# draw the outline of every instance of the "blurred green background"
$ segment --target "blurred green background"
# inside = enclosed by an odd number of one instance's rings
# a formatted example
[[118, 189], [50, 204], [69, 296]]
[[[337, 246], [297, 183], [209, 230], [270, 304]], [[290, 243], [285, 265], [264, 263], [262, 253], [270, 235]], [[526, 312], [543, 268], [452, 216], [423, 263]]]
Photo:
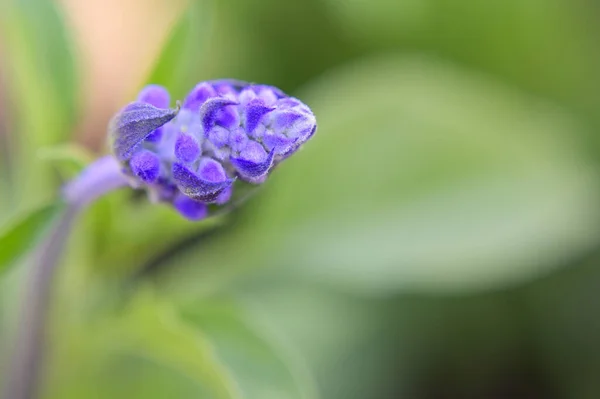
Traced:
[[[275, 172], [257, 196], [229, 216], [196, 224], [186, 222], [167, 207], [154, 206], [130, 190], [114, 193], [96, 203], [77, 224], [53, 290], [47, 363], [42, 398], [243, 398], [247, 399], [504, 398], [600, 398], [600, 4], [591, 0], [224, 0], [214, 1], [120, 0], [90, 1], [0, 0], [0, 230], [58, 195], [60, 185], [96, 155], [106, 153], [105, 132], [109, 117], [148, 82], [165, 84], [179, 100], [197, 81], [227, 77], [273, 84], [305, 101], [316, 113], [319, 131], [300, 153]], [[29, 265], [24, 255], [0, 276], [0, 359], [8, 359], [19, 317], [19, 305]], [[31, 247], [33, 232], [11, 246]], [[12, 250], [5, 245], [0, 248], [0, 261]]]

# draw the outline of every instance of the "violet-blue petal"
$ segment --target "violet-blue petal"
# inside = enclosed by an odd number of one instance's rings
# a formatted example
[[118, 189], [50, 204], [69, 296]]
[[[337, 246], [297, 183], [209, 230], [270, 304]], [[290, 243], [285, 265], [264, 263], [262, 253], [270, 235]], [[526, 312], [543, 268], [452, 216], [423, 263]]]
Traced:
[[223, 168], [222, 164], [211, 158], [207, 157], [203, 157], [200, 161], [197, 174], [199, 178], [211, 182], [219, 182], [227, 180], [227, 175], [224, 168]]
[[219, 81], [214, 81], [213, 80], [212, 85], [218, 94], [222, 96], [231, 95], [236, 95], [237, 91], [233, 85], [232, 86], [232, 81], [226, 80], [217, 80]]
[[283, 131], [291, 128], [297, 123], [301, 122], [301, 120], [306, 119], [306, 115], [302, 113], [291, 110], [286, 110], [280, 112], [274, 113], [272, 119], [272, 126], [274, 130], [279, 131]]
[[215, 202], [218, 205], [222, 205], [228, 203], [231, 198], [233, 190], [233, 186], [229, 186], [222, 191], [216, 199]]
[[238, 104], [236, 102], [226, 98], [218, 97], [213, 97], [204, 102], [200, 108], [200, 112], [201, 122], [205, 133], [208, 133], [213, 126], [215, 125], [218, 114], [218, 112], [225, 107]]
[[138, 96], [138, 101], [147, 103], [155, 107], [160, 108], [168, 108], [170, 104], [170, 95], [166, 88], [163, 87], [163, 86], [151, 84], [153, 85], [148, 85], [142, 89]]
[[186, 97], [183, 104], [183, 109], [188, 109], [194, 112], [198, 111], [200, 107], [207, 99], [216, 95], [216, 92], [212, 86], [208, 82], [204, 82], [195, 86], [195, 87]]
[[240, 118], [239, 113], [235, 107], [225, 107], [219, 111], [216, 116], [215, 121], [216, 125], [218, 125], [228, 129], [234, 128], [240, 125]]
[[271, 112], [276, 108], [266, 106], [264, 102], [260, 99], [256, 99], [251, 101], [246, 105], [245, 110], [245, 128], [247, 133], [252, 133], [256, 128], [262, 119], [267, 113]]
[[160, 172], [160, 160], [157, 155], [149, 151], [145, 150], [137, 153], [133, 156], [130, 162], [130, 166], [133, 174], [146, 183], [154, 183], [158, 179]]
[[175, 144], [174, 152], [177, 159], [182, 162], [187, 163], [191, 163], [196, 161], [200, 155], [201, 151], [200, 146], [197, 140], [192, 136], [184, 133], [180, 133], [177, 137]]
[[228, 144], [233, 150], [238, 152], [243, 150], [246, 146], [249, 140], [243, 128], [240, 127], [232, 130], [229, 134], [228, 140]]
[[125, 107], [122, 111], [115, 116], [111, 122], [109, 132], [112, 139], [113, 152], [119, 161], [124, 161], [130, 158], [135, 150], [142, 141], [155, 130], [173, 119], [177, 114], [177, 110], [157, 108], [149, 104], [140, 102], [134, 102]]
[[265, 175], [272, 166], [275, 153], [273, 148], [267, 155], [261, 145], [255, 142], [249, 142], [245, 149], [241, 152], [239, 157], [231, 157], [230, 159], [231, 163], [243, 177], [256, 178]]
[[218, 148], [220, 148], [227, 144], [229, 137], [229, 131], [221, 126], [214, 126], [206, 135], [207, 139]]
[[285, 153], [291, 149], [296, 143], [298, 139], [293, 137], [288, 137], [281, 133], [277, 133], [272, 131], [267, 131], [263, 136], [263, 143], [269, 151], [274, 150], [276, 154], [280, 155]]
[[210, 202], [214, 202], [223, 191], [233, 183], [234, 179], [228, 179], [218, 182], [212, 182], [202, 179], [185, 166], [179, 163], [174, 163], [172, 170], [174, 179], [177, 185], [182, 192], [183, 193], [192, 199], [209, 203]]
[[296, 138], [295, 144], [290, 147], [283, 153], [278, 155], [282, 155], [283, 159], [287, 158], [295, 152], [307, 141], [313, 136], [316, 131], [317, 127], [315, 123], [309, 130], [304, 131], [299, 137]]
[[249, 102], [257, 98], [257, 96], [256, 92], [249, 87], [242, 90], [239, 95], [239, 101], [241, 105], [245, 107]]
[[163, 130], [164, 126], [159, 127], [161, 128], [156, 129], [148, 135], [145, 139], [146, 142], [155, 144], [160, 142], [163, 136]]
[[173, 204], [174, 208], [183, 216], [188, 220], [197, 221], [205, 218], [208, 214], [208, 208], [206, 204], [192, 199], [184, 195], [179, 195], [174, 199]]
[[252, 87], [259, 98], [263, 100], [269, 106], [274, 104], [279, 98], [286, 97], [285, 93], [278, 89], [272, 86], [264, 85], [253, 85]]

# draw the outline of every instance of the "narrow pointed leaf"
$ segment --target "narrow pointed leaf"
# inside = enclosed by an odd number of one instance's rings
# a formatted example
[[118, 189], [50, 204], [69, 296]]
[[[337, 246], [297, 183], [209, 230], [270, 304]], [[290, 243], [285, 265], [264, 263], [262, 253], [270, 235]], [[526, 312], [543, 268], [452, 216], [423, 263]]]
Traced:
[[135, 150], [142, 141], [156, 129], [162, 126], [174, 118], [177, 115], [178, 109], [165, 109], [157, 108], [149, 104], [140, 102], [133, 102], [127, 106], [111, 121], [110, 130], [110, 135], [112, 139], [114, 155], [122, 162], [130, 158]]

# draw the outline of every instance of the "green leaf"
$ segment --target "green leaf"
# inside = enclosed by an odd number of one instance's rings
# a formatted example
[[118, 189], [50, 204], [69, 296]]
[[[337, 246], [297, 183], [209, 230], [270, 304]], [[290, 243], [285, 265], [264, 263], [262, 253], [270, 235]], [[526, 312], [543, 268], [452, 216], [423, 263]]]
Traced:
[[190, 294], [217, 281], [217, 276], [258, 267], [280, 268], [297, 276], [331, 284], [360, 293], [387, 295], [403, 290], [475, 290], [508, 285], [535, 278], [592, 249], [600, 239], [600, 195], [597, 172], [577, 139], [587, 132], [562, 109], [501, 85], [492, 80], [433, 59], [391, 56], [376, 58], [332, 72], [315, 82], [300, 97], [314, 109], [319, 126], [315, 138], [271, 175], [243, 228], [195, 256], [181, 261], [194, 266], [179, 274], [188, 280], [174, 283], [181, 295], [185, 286]]
[[66, 179], [74, 177], [82, 171], [87, 165], [93, 161], [93, 155], [85, 148], [75, 143], [64, 143], [48, 147], [41, 148], [38, 152], [38, 157], [43, 160], [56, 167], [60, 174]]
[[198, 75], [199, 65], [207, 60], [203, 56], [203, 50], [208, 38], [211, 27], [211, 19], [212, 5], [209, 0], [192, 1], [183, 13], [180, 20], [173, 28], [172, 32], [147, 80], [148, 83], [159, 84], [167, 87], [173, 96], [179, 99], [203, 78]]
[[212, 345], [202, 333], [192, 328], [180, 320], [172, 308], [167, 304], [158, 302], [148, 295], [142, 295], [137, 300], [131, 313], [127, 315], [122, 324], [120, 338], [125, 349], [136, 353], [145, 358], [153, 360], [177, 370], [201, 384], [210, 391], [215, 398], [231, 399], [240, 397], [235, 383], [224, 366], [215, 355]]
[[186, 309], [182, 315], [208, 337], [218, 356], [235, 379], [244, 398], [253, 399], [311, 399], [317, 397], [315, 383], [302, 361], [288, 349], [281, 339], [277, 337], [266, 326], [263, 319], [246, 313], [230, 302], [209, 300], [204, 301]]
[[43, 162], [36, 157], [36, 150], [63, 140], [71, 132], [76, 107], [75, 100], [76, 73], [73, 59], [71, 55], [71, 44], [61, 15], [54, 2], [46, 0], [9, 0], [3, 3], [3, 8], [0, 12], [0, 34], [2, 38], [3, 55], [10, 99], [15, 111], [11, 116], [11, 130], [9, 134], [15, 139], [9, 143], [15, 146], [10, 149], [14, 154], [11, 180], [20, 182], [8, 192], [13, 205], [13, 209], [22, 210], [34, 204], [33, 200], [47, 194], [55, 188], [51, 172]]
[[67, 318], [62, 321], [69, 323], [68, 328], [62, 325], [53, 343], [55, 351], [48, 369], [50, 383], [45, 394], [49, 397], [73, 398], [142, 397], [149, 399], [168, 397], [182, 398], [265, 399], [274, 398], [281, 399], [294, 398], [311, 399], [315, 397], [313, 382], [297, 360], [270, 334], [265, 334], [264, 326], [249, 318], [228, 302], [209, 302], [187, 307], [181, 312], [171, 303], [155, 296], [148, 290], [142, 290], [122, 312], [89, 319], [79, 322]]
[[0, 230], [0, 274], [6, 272], [11, 265], [28, 251], [34, 247], [52, 222], [63, 208], [63, 204], [57, 202], [44, 205], [30, 211], [11, 223], [5, 228]]
[[600, 65], [600, 53], [595, 41], [599, 31], [598, 25], [588, 16], [593, 7], [568, 0], [508, 0], [492, 3], [475, 0], [455, 0], [451, 2], [444, 0], [355, 0], [344, 2], [326, 0], [325, 4], [333, 21], [352, 43], [366, 45], [370, 48], [387, 49], [400, 46], [434, 53], [491, 73], [524, 88], [540, 93], [585, 112], [597, 121], [597, 109], [600, 104], [599, 85], [595, 77]]
[[87, 318], [83, 324], [68, 318], [62, 319], [64, 323], [71, 323], [68, 328], [62, 327], [53, 344], [55, 354], [49, 367], [49, 384], [45, 393], [49, 397], [74, 398], [86, 397], [91, 399], [137, 397], [149, 399], [169, 397], [186, 398], [236, 399], [240, 398], [235, 381], [217, 356], [211, 343], [203, 333], [181, 320], [171, 304], [154, 296], [150, 290], [141, 290], [126, 307], [117, 313], [100, 314], [96, 312], [93, 319]]
[[277, 248], [268, 263], [290, 266], [299, 273], [365, 291], [384, 293], [404, 288], [436, 289], [481, 288], [528, 279], [592, 248], [600, 238], [598, 203], [600, 196], [596, 172], [577, 140], [585, 130], [560, 109], [504, 87], [488, 79], [433, 60], [390, 57], [372, 60], [315, 83], [306, 94], [306, 101], [314, 107], [321, 130], [296, 161], [284, 166], [273, 185], [273, 192], [260, 215], [263, 232], [277, 231], [277, 235], [270, 234], [269, 248]]

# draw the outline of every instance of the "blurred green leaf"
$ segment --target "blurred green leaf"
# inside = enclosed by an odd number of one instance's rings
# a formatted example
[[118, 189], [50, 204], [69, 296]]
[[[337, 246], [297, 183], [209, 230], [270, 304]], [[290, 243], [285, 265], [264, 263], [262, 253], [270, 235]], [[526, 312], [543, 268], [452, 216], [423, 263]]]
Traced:
[[600, 238], [597, 174], [576, 139], [585, 130], [559, 108], [497, 84], [493, 81], [432, 59], [392, 56], [373, 59], [331, 72], [315, 82], [300, 97], [314, 109], [320, 127], [312, 142], [274, 173], [249, 214], [245, 227], [190, 260], [191, 254], [180, 262], [194, 263], [194, 270], [177, 271], [195, 286], [174, 275], [176, 291], [198, 292], [219, 280], [215, 277], [259, 267], [280, 267], [297, 275], [330, 283], [361, 292], [386, 295], [403, 289], [443, 290], [488, 288], [531, 279], [595, 246]]
[[46, 0], [8, 0], [0, 13], [0, 37], [3, 47], [3, 65], [6, 69], [9, 98], [15, 112], [10, 134], [15, 138], [14, 145], [15, 160], [13, 181], [19, 182], [10, 192], [14, 206], [18, 210], [32, 205], [31, 199], [36, 198], [54, 188], [50, 170], [35, 156], [38, 149], [60, 141], [70, 134], [76, 109], [75, 98], [76, 73], [73, 59], [71, 55], [71, 43], [61, 16], [54, 2]]
[[71, 324], [55, 339], [55, 362], [48, 367], [52, 372], [47, 393], [49, 397], [73, 398], [142, 397], [149, 399], [167, 397], [178, 398], [201, 397], [220, 399], [234, 399], [241, 398], [235, 382], [225, 366], [217, 356], [211, 343], [204, 334], [179, 318], [176, 311], [170, 303], [156, 297], [148, 290], [142, 290], [122, 312], [98, 315], [82, 324], [70, 320]]
[[208, 302], [188, 307], [182, 312], [163, 298], [158, 298], [148, 290], [142, 290], [122, 312], [92, 318], [88, 316], [82, 320], [64, 318], [54, 341], [53, 362], [49, 365], [51, 386], [47, 390], [48, 397], [74, 398], [143, 397], [147, 399], [167, 397], [180, 398], [199, 397], [203, 398], [258, 399], [315, 398], [313, 383], [305, 370], [298, 366], [297, 360], [286, 351], [283, 346], [256, 323], [251, 323], [240, 310], [227, 303]]
[[298, 359], [289, 352], [279, 339], [269, 332], [255, 315], [251, 318], [231, 303], [207, 300], [185, 309], [184, 318], [190, 321], [209, 338], [217, 354], [236, 381], [244, 398], [253, 399], [308, 399], [317, 397], [315, 386], [310, 375]]
[[92, 162], [94, 158], [92, 154], [85, 148], [75, 143], [65, 143], [53, 146], [41, 148], [38, 152], [38, 157], [43, 160], [54, 166], [65, 179], [74, 177], [85, 168], [88, 164]]
[[175, 98], [179, 99], [195, 85], [202, 77], [198, 76], [199, 64], [207, 61], [203, 51], [210, 33], [212, 22], [211, 17], [213, 4], [208, 0], [191, 1], [187, 9], [183, 12], [180, 20], [173, 28], [171, 34], [160, 55], [148, 79], [148, 83], [159, 84], [167, 87]]
[[56, 202], [41, 206], [24, 214], [18, 219], [9, 224], [9, 226], [0, 230], [0, 275], [8, 269], [19, 258], [25, 254], [28, 250], [32, 249], [55, 218], [63, 207], [62, 203]]
[[522, 87], [569, 104], [575, 108], [584, 109], [595, 117], [600, 101], [597, 72], [600, 67], [600, 52], [597, 45], [598, 27], [595, 18], [597, 11], [595, 5], [589, 2], [576, 0], [508, 0], [496, 2], [484, 2], [476, 0], [349, 0], [344, 2], [328, 0], [325, 4], [334, 22], [349, 39], [373, 49], [407, 48], [428, 51], [498, 75]]
[[413, 286], [424, 288], [485, 287], [533, 277], [594, 246], [600, 239], [597, 174], [575, 139], [586, 131], [560, 109], [501, 86], [485, 78], [433, 60], [389, 57], [353, 66], [314, 83], [304, 97], [315, 109], [321, 132], [297, 160], [285, 166], [272, 183], [273, 191], [260, 214], [260, 231], [269, 236], [270, 264], [287, 265], [298, 272], [363, 290], [382, 293]]
[[154, 360], [178, 370], [209, 389], [215, 398], [240, 398], [237, 387], [225, 366], [215, 355], [210, 341], [199, 331], [195, 330], [179, 319], [173, 309], [167, 304], [162, 304], [143, 296], [135, 305], [132, 313], [128, 314], [124, 322], [121, 336], [128, 348], [145, 358]]

